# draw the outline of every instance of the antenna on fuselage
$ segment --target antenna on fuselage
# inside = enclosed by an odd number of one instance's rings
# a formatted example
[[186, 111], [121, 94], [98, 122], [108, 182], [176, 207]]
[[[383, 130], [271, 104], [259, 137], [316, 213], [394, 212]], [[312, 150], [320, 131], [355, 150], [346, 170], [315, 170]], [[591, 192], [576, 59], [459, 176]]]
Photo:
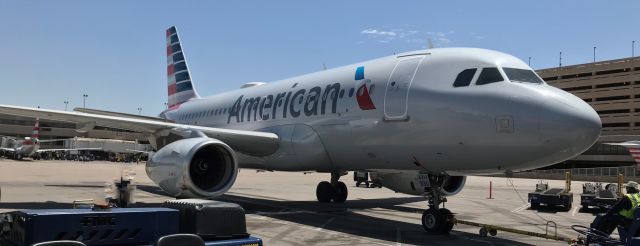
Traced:
[[429, 37], [428, 42], [428, 47], [429, 49], [433, 49], [434, 47], [431, 37], [430, 39]]
[[323, 70], [327, 70], [327, 67], [325, 63], [321, 64], [323, 65]]

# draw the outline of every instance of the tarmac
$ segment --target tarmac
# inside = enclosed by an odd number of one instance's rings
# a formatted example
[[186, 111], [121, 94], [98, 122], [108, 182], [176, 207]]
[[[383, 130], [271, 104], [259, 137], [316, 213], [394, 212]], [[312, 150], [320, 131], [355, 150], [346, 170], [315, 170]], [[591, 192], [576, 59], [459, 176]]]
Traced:
[[[244, 207], [247, 213], [248, 232], [263, 239], [266, 245], [568, 245], [562, 242], [499, 231], [496, 236], [482, 237], [478, 235], [479, 228], [457, 224], [449, 235], [430, 235], [423, 231], [421, 222], [422, 211], [428, 206], [425, 198], [396, 193], [386, 188], [372, 188], [356, 187], [351, 174], [342, 178], [349, 190], [348, 200], [345, 204], [317, 203], [315, 196], [315, 189], [318, 182], [328, 180], [330, 175], [318, 173], [278, 172], [259, 172], [249, 169], [241, 169], [233, 189], [216, 200], [238, 203]], [[0, 158], [0, 212], [22, 209], [55, 208], [71, 208], [74, 200], [104, 198], [104, 184], [109, 180], [118, 179], [123, 168], [134, 170], [137, 174], [134, 180], [138, 187], [135, 206], [157, 206], [167, 199], [174, 199], [167, 196], [146, 177], [143, 164], [127, 164], [103, 162], [43, 161], [16, 161]], [[574, 197], [573, 207], [568, 212], [557, 209], [532, 210], [527, 202], [527, 193], [533, 191], [538, 180], [469, 176], [463, 190], [457, 195], [449, 197], [445, 207], [455, 213], [458, 219], [536, 232], [545, 233], [546, 221], [555, 221], [558, 235], [574, 238], [578, 235], [568, 227], [575, 224], [589, 226], [595, 214], [580, 209], [581, 182], [572, 182]], [[550, 187], [564, 188], [564, 181], [549, 180]], [[488, 199], [490, 181], [493, 187], [492, 199]], [[550, 235], [555, 232], [554, 228], [549, 228]]]

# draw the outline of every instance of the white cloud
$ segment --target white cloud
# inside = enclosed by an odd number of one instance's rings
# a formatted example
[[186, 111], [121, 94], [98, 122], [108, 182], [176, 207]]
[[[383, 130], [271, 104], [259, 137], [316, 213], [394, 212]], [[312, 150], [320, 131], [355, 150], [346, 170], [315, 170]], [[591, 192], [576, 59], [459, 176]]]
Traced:
[[360, 33], [374, 42], [381, 43], [389, 43], [399, 41], [414, 44], [422, 44], [426, 47], [429, 39], [433, 43], [435, 47], [440, 47], [447, 46], [455, 42], [453, 40], [450, 36], [456, 34], [452, 30], [444, 32], [436, 31], [423, 31], [411, 29], [393, 28], [368, 28], [361, 31]]
[[380, 31], [376, 29], [369, 28], [362, 31], [360, 32], [363, 34], [377, 35], [384, 36], [394, 36], [398, 35], [394, 32], [392, 31]]

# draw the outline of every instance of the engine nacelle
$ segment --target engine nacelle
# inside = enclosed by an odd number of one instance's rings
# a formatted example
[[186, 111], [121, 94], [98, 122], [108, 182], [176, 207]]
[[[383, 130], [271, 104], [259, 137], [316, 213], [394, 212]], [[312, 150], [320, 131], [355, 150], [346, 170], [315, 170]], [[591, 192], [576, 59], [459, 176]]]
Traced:
[[[427, 188], [431, 187], [431, 183], [428, 174], [397, 173], [396, 173], [369, 172], [372, 181], [396, 192], [414, 195], [424, 196], [429, 195]], [[452, 196], [460, 192], [464, 186], [466, 181], [466, 176], [447, 176], [440, 187], [440, 189], [445, 196]]]
[[228, 191], [234, 183], [237, 176], [238, 168], [237, 159], [233, 150], [226, 144], [216, 139], [208, 138], [191, 138], [176, 141], [165, 146], [151, 156], [146, 166], [146, 171], [149, 178], [161, 188], [174, 197], [206, 198], [216, 197], [221, 195]]

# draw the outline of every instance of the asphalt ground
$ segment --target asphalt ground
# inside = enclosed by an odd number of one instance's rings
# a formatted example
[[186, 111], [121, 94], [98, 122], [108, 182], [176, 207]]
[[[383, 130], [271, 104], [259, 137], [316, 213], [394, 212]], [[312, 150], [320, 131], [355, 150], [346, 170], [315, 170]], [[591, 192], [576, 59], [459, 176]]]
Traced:
[[[329, 180], [329, 175], [317, 173], [263, 172], [247, 169], [242, 169], [234, 186], [228, 193], [216, 200], [238, 203], [247, 211], [247, 224], [249, 233], [262, 238], [266, 245], [567, 245], [567, 243], [500, 231], [496, 236], [482, 237], [478, 235], [479, 227], [457, 224], [449, 235], [429, 235], [423, 231], [420, 220], [422, 212], [428, 205], [425, 198], [396, 193], [386, 188], [373, 188], [355, 187], [352, 175], [342, 177], [349, 190], [348, 201], [343, 204], [320, 204], [315, 199], [315, 187], [319, 181]], [[0, 199], [0, 212], [22, 209], [57, 208], [71, 208], [74, 200], [104, 198], [104, 183], [119, 178], [123, 169], [131, 169], [137, 173], [135, 181], [139, 189], [136, 194], [137, 206], [158, 206], [164, 201], [172, 198], [167, 196], [146, 177], [143, 164], [119, 164], [107, 162], [37, 161], [26, 160], [19, 161], [0, 159], [0, 185], [2, 192]], [[572, 210], [548, 209], [532, 210], [527, 202], [527, 193], [533, 191], [537, 180], [469, 176], [462, 192], [449, 198], [445, 206], [455, 213], [457, 219], [518, 229], [545, 234], [547, 221], [556, 222], [558, 235], [574, 238], [578, 235], [569, 228], [573, 224], [589, 226], [594, 217], [593, 211], [583, 211], [580, 207], [581, 182], [573, 182], [574, 202]], [[551, 187], [564, 188], [564, 181], [548, 181]], [[488, 199], [490, 181], [493, 187], [492, 199]], [[551, 226], [548, 233], [553, 234], [555, 230]]]

